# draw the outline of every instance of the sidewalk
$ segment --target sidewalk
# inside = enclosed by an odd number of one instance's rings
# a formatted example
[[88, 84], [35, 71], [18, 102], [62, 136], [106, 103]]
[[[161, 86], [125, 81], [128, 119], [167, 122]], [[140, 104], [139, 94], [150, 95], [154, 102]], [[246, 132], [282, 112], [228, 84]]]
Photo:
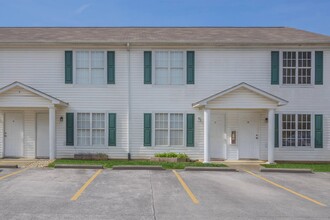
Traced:
[[18, 165], [19, 168], [27, 168], [27, 167], [31, 168], [40, 167], [44, 167], [48, 166], [49, 163], [53, 162], [53, 160], [45, 159], [35, 159], [17, 158], [6, 158], [4, 159], [0, 159], [0, 165]]

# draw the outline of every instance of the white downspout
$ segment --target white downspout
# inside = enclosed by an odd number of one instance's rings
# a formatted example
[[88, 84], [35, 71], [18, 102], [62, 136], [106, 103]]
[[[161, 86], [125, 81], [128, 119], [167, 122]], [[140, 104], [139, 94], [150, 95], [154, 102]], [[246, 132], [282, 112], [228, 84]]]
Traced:
[[131, 130], [130, 132], [131, 116], [131, 60], [130, 55], [131, 57], [130, 50], [130, 44], [128, 41], [126, 47], [127, 45], [128, 57], [128, 105], [127, 120], [128, 118], [127, 125], [127, 142], [128, 146], [127, 148], [128, 156], [128, 160], [132, 159], [131, 158], [130, 147], [131, 142], [130, 140], [130, 136]]

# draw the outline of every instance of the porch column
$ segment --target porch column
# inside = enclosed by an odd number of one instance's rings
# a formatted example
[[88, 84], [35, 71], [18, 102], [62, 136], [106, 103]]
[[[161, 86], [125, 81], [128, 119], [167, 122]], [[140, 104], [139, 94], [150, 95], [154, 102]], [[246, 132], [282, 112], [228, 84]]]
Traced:
[[274, 132], [275, 126], [274, 122], [275, 114], [275, 110], [273, 109], [269, 109], [268, 112], [268, 162], [266, 162], [270, 164], [274, 163], [274, 136], [275, 130]]
[[54, 106], [50, 107], [49, 108], [49, 159], [55, 159], [55, 129], [56, 125], [55, 108]]
[[208, 109], [204, 109], [204, 163], [206, 163], [210, 162], [209, 149], [209, 137], [210, 115], [210, 110]]

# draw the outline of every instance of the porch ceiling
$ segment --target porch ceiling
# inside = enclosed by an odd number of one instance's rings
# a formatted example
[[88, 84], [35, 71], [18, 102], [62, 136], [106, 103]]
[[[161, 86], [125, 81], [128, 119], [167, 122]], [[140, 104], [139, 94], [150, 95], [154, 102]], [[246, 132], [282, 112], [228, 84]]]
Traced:
[[210, 96], [197, 102], [191, 105], [195, 108], [199, 108], [204, 107], [212, 109], [212, 108], [217, 109], [264, 109], [277, 108], [275, 107], [286, 105], [288, 101], [255, 87], [248, 84], [244, 82], [232, 87]]

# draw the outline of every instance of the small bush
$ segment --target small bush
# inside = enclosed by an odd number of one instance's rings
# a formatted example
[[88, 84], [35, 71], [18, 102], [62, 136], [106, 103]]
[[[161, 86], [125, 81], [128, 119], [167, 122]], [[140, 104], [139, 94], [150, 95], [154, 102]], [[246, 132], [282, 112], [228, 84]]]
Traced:
[[153, 156], [158, 157], [172, 158], [176, 158], [187, 159], [189, 158], [188, 155], [187, 155], [184, 153], [167, 152], [166, 152], [164, 153], [157, 153]]

